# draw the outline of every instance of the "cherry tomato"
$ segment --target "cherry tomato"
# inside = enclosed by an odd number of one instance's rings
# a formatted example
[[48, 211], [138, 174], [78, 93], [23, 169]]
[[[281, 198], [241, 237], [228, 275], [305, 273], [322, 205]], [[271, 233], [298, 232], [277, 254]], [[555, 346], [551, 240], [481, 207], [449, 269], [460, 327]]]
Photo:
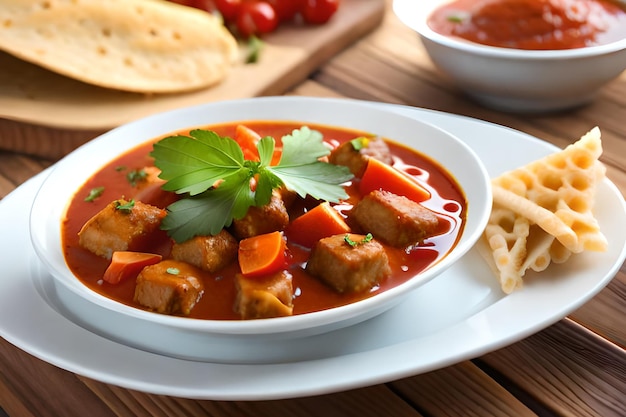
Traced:
[[259, 35], [271, 32], [278, 26], [278, 18], [276, 13], [272, 6], [265, 1], [257, 1], [253, 2], [245, 2], [241, 4], [236, 20], [237, 31], [244, 37], [249, 37], [253, 35]]
[[325, 24], [335, 13], [339, 6], [340, 0], [307, 0], [302, 11], [302, 15], [305, 22], [312, 24]]
[[216, 6], [218, 10], [222, 16], [225, 22], [235, 22], [240, 11], [242, 7], [242, 0], [214, 0]]
[[266, 0], [274, 9], [278, 17], [279, 22], [283, 22], [288, 21], [294, 18], [296, 14], [302, 11], [304, 7], [305, 0]]

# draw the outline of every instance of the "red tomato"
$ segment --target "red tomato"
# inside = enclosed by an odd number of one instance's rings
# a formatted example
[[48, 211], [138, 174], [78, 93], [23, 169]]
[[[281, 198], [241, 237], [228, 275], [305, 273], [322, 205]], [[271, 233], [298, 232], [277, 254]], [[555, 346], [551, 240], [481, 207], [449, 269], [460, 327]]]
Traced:
[[225, 22], [235, 22], [239, 13], [241, 9], [242, 4], [242, 0], [214, 0], [217, 8], [223, 18]]
[[277, 15], [280, 22], [288, 21], [294, 18], [296, 14], [302, 11], [304, 7], [305, 0], [266, 0], [274, 9]]
[[247, 37], [254, 35], [259, 35], [271, 32], [278, 26], [278, 18], [276, 13], [272, 6], [265, 1], [258, 1], [256, 2], [245, 2], [241, 4], [236, 20], [237, 29], [242, 36]]
[[307, 0], [302, 11], [303, 18], [305, 22], [313, 24], [324, 24], [334, 15], [338, 8], [340, 1], [338, 0]]

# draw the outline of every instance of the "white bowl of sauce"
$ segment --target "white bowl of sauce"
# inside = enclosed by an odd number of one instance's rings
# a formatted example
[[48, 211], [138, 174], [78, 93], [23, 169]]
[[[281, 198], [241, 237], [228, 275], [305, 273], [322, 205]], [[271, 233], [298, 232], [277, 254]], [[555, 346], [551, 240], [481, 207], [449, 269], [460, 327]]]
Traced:
[[[440, 128], [359, 101], [294, 97], [269, 97], [213, 103], [159, 114], [114, 129], [71, 153], [55, 166], [37, 194], [31, 212], [31, 238], [37, 255], [54, 279], [55, 297], [68, 318], [102, 336], [151, 352], [193, 360], [248, 363], [297, 360], [308, 354], [306, 338], [340, 329], [374, 317], [399, 303], [408, 292], [433, 279], [464, 255], [481, 236], [490, 212], [491, 195], [489, 178], [481, 162], [468, 146]], [[138, 280], [134, 277], [119, 283], [104, 282], [103, 276], [111, 260], [79, 245], [77, 234], [84, 224], [113, 200], [138, 198], [156, 206], [172, 203], [158, 188], [149, 193], [137, 188], [137, 177], [128, 174], [156, 163], [151, 156], [155, 143], [166, 137], [186, 134], [194, 128], [206, 129], [230, 137], [241, 123], [264, 135], [280, 136], [302, 126], [318, 131], [331, 146], [371, 133], [386, 140], [394, 159], [393, 166], [411, 176], [428, 191], [428, 197], [420, 203], [443, 217], [441, 230], [410, 249], [386, 247], [392, 273], [365, 291], [340, 295], [309, 276], [305, 268], [312, 250], [287, 228], [284, 232], [290, 257], [281, 267], [292, 281], [292, 314], [251, 320], [234, 308], [237, 301], [234, 278], [240, 270], [236, 260], [214, 272], [199, 271], [196, 277], [204, 283], [204, 292], [190, 311], [165, 314], [157, 312], [133, 298]], [[142, 240], [141, 252], [159, 252], [165, 258], [171, 258], [173, 241], [161, 229]], [[352, 180], [343, 184], [351, 198], [334, 204], [337, 211], [347, 210], [360, 199], [357, 184], [365, 182]], [[104, 190], [94, 198], [85, 198], [101, 186]], [[300, 343], [301, 349], [291, 348]]]
[[395, 0], [393, 7], [400, 20], [418, 33], [426, 50], [435, 66], [464, 92], [483, 105], [505, 111], [536, 113], [570, 109], [590, 102], [601, 88], [619, 76], [626, 68], [626, 7], [623, 2], [612, 0], [439, 0], [418, 3], [410, 0]]

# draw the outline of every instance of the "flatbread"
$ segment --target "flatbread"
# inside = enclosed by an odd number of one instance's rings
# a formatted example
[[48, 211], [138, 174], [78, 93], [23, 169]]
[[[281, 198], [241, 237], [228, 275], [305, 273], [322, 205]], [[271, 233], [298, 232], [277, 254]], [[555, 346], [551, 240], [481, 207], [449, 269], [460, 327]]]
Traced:
[[161, 0], [0, 0], [0, 49], [16, 57], [58, 73], [97, 86], [125, 91], [145, 93], [168, 93], [190, 91], [208, 87], [223, 80], [238, 57], [237, 42], [217, 17], [200, 10]]

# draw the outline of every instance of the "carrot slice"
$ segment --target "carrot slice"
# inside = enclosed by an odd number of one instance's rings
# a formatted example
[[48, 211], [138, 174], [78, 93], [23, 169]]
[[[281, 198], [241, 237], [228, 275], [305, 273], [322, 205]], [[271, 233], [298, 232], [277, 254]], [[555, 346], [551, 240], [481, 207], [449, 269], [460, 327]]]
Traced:
[[359, 189], [362, 195], [366, 195], [370, 192], [376, 190], [384, 190], [407, 198], [416, 202], [424, 201], [430, 198], [430, 192], [409, 176], [387, 164], [374, 158], [369, 158], [367, 166], [359, 185]]
[[277, 272], [285, 266], [286, 258], [286, 242], [281, 232], [277, 231], [244, 239], [240, 241], [238, 251], [238, 258], [241, 271], [245, 276], [259, 276]]
[[234, 140], [238, 143], [242, 150], [244, 154], [244, 159], [252, 161], [259, 161], [259, 156], [257, 148], [257, 144], [261, 137], [257, 132], [251, 129], [244, 125], [236, 125], [235, 135]]
[[[252, 161], [259, 161], [260, 159], [258, 152], [257, 145], [261, 137], [256, 131], [244, 125], [237, 125], [234, 140], [238, 143], [242, 150], [244, 155], [244, 159]], [[277, 165], [282, 155], [282, 148], [278, 146], [275, 146], [270, 165]]]
[[158, 263], [162, 259], [161, 255], [149, 253], [126, 251], [117, 251], [113, 253], [111, 262], [103, 275], [103, 280], [112, 284], [116, 284], [129, 278], [136, 277], [142, 269], [146, 266]]
[[346, 223], [343, 217], [327, 202], [323, 202], [294, 220], [291, 223], [288, 227], [286, 233], [291, 241], [300, 245], [310, 248], [314, 246], [316, 242], [323, 238], [338, 234], [342, 234], [349, 233], [351, 229]]

